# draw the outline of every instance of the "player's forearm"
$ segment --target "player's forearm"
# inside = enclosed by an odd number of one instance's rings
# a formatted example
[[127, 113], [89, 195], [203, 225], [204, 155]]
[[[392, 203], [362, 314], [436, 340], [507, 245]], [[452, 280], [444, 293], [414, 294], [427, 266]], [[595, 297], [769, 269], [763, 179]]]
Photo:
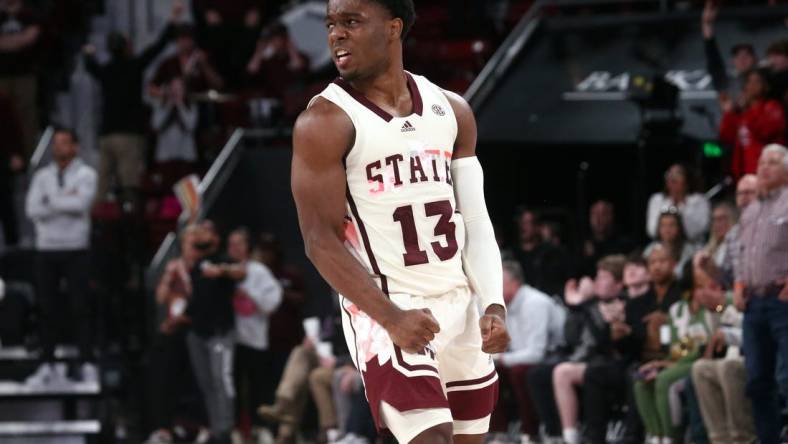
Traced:
[[381, 324], [385, 328], [395, 321], [401, 310], [389, 300], [376, 284], [359, 262], [348, 252], [343, 243], [334, 233], [327, 234], [306, 236], [306, 251], [308, 256], [323, 277], [333, 289], [351, 301], [372, 318]]

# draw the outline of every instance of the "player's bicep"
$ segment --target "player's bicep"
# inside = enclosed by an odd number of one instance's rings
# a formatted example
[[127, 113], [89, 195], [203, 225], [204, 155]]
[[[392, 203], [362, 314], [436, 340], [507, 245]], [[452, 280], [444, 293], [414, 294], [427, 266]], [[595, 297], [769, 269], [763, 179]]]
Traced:
[[451, 105], [454, 112], [458, 128], [452, 158], [457, 159], [476, 155], [477, 131], [477, 124], [472, 110], [469, 104], [462, 97], [455, 93], [443, 90]]

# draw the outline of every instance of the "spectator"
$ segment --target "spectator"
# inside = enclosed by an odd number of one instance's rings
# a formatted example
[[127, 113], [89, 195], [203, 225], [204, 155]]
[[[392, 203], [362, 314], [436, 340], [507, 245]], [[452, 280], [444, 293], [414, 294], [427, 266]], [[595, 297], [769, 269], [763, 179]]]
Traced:
[[781, 103], [768, 97], [770, 93], [767, 74], [761, 70], [753, 70], [747, 76], [741, 104], [737, 104], [729, 98], [720, 98], [724, 113], [720, 126], [720, 140], [733, 148], [731, 167], [732, 174], [737, 180], [745, 174], [755, 173], [760, 155], [763, 147], [771, 143], [783, 143], [786, 126], [784, 109]]
[[274, 23], [262, 32], [257, 42], [257, 46], [246, 67], [247, 81], [247, 86], [253, 89], [262, 96], [282, 100], [289, 87], [305, 76], [309, 69], [309, 60], [303, 53], [298, 50], [289, 35], [287, 27], [280, 23]]
[[[706, 301], [704, 305], [717, 307], [716, 311], [721, 312], [721, 326], [711, 338], [704, 354], [704, 359], [697, 360], [692, 368], [692, 381], [709, 439], [713, 444], [722, 443], [748, 443], [756, 441], [751, 404], [745, 393], [746, 373], [745, 366], [739, 350], [742, 344], [742, 315], [729, 302], [728, 294], [720, 286], [714, 287], [701, 288], [699, 296]], [[713, 359], [723, 351], [727, 346], [727, 352], [723, 359]], [[701, 256], [700, 262], [708, 261], [708, 257]]]
[[237, 282], [246, 279], [246, 268], [236, 264], [218, 252], [220, 241], [212, 221], [205, 221], [200, 224], [195, 245], [201, 251], [201, 257], [191, 271], [192, 296], [186, 312], [191, 320], [191, 329], [186, 338], [190, 359], [208, 414], [213, 442], [218, 443], [229, 443], [234, 421], [234, 388], [232, 384], [234, 340], [234, 318], [232, 300]]
[[669, 354], [661, 359], [650, 361], [640, 367], [634, 389], [637, 408], [651, 438], [663, 443], [678, 441], [679, 424], [673, 419], [681, 416], [673, 414], [669, 400], [669, 390], [674, 390], [673, 384], [679, 382], [688, 376], [691, 370], [692, 363], [702, 355], [702, 351], [715, 329], [715, 322], [711, 313], [702, 306], [699, 298], [695, 297], [695, 292], [712, 283], [712, 278], [699, 267], [693, 267], [692, 261], [686, 264], [686, 288], [684, 298], [670, 306], [667, 324], [670, 333], [668, 342]]
[[714, 25], [719, 9], [718, 4], [712, 0], [706, 0], [702, 16], [702, 29], [706, 59], [707, 71], [711, 74], [714, 87], [720, 94], [738, 100], [743, 91], [747, 73], [757, 66], [757, 57], [753, 46], [748, 43], [739, 43], [731, 46], [732, 64], [732, 73], [727, 69], [720, 53], [715, 34]]
[[682, 219], [675, 208], [671, 207], [660, 215], [658, 219], [658, 230], [657, 239], [647, 246], [644, 252], [645, 258], [649, 256], [653, 248], [660, 244], [669, 247], [673, 254], [677, 260], [674, 272], [677, 277], [681, 279], [685, 263], [690, 262], [693, 255], [697, 250], [697, 246], [687, 239], [686, 232], [683, 225]]
[[738, 216], [736, 208], [728, 202], [723, 202], [715, 206], [712, 212], [712, 220], [709, 240], [703, 250], [707, 254], [713, 259], [715, 264], [719, 267], [725, 263], [726, 259], [727, 251], [725, 243], [726, 237], [737, 221]]
[[536, 211], [528, 209], [519, 209], [516, 219], [518, 231], [518, 243], [513, 253], [514, 258], [520, 263], [525, 281], [535, 288], [550, 295], [555, 295], [560, 293], [562, 286], [571, 275], [568, 259], [562, 250], [549, 243], [543, 241], [540, 231], [540, 216]]
[[26, 213], [35, 224], [37, 258], [35, 269], [40, 319], [43, 364], [33, 376], [31, 381], [46, 384], [52, 377], [50, 364], [54, 359], [57, 327], [64, 317], [59, 308], [61, 280], [66, 282], [68, 300], [72, 310], [69, 323], [76, 326], [81, 359], [83, 363], [81, 370], [83, 379], [96, 381], [97, 375], [96, 367], [88, 361], [92, 358], [91, 315], [91, 302], [88, 285], [90, 264], [89, 257], [91, 222], [90, 207], [96, 192], [96, 172], [78, 157], [80, 143], [75, 133], [68, 129], [58, 129], [53, 135], [52, 162], [34, 174], [26, 199]]
[[196, 106], [187, 98], [183, 78], [175, 77], [169, 81], [168, 88], [162, 91], [160, 99], [154, 102], [154, 106], [152, 118], [152, 127], [157, 133], [157, 143], [155, 155], [155, 161], [161, 164], [172, 162], [184, 162], [193, 164], [197, 161], [197, 156], [194, 132], [197, 126], [198, 114]]
[[653, 194], [648, 202], [647, 225], [648, 235], [653, 239], [660, 237], [657, 229], [660, 215], [674, 207], [682, 219], [682, 224], [686, 230], [686, 238], [693, 242], [701, 242], [709, 226], [710, 204], [703, 194], [696, 193], [688, 172], [684, 166], [677, 164], [670, 167], [665, 174], [665, 187], [663, 191]]
[[503, 282], [504, 300], [507, 305], [507, 328], [512, 339], [508, 350], [496, 358], [496, 365], [504, 385], [508, 382], [508, 387], [513, 392], [518, 404], [522, 432], [532, 437], [538, 436], [538, 419], [527, 389], [528, 372], [535, 366], [544, 362], [546, 357], [558, 351], [563, 342], [563, 329], [566, 316], [566, 311], [549, 296], [524, 283], [521, 268], [516, 261], [504, 261], [503, 266]]
[[635, 302], [654, 297], [646, 262], [638, 254], [630, 257], [624, 267], [623, 281], [627, 297], [625, 304], [625, 320], [612, 323], [609, 327], [610, 340], [615, 346], [617, 353], [608, 361], [589, 364], [584, 373], [582, 404], [585, 418], [585, 439], [592, 444], [604, 444], [606, 440], [607, 424], [611, 417], [613, 407], [617, 405], [629, 405], [625, 422], [627, 434], [631, 434], [639, 424], [634, 407], [632, 384], [627, 371], [633, 363], [639, 360], [644, 341], [645, 324], [643, 318], [649, 313], [635, 308], [645, 306]]
[[41, 23], [33, 12], [27, 8], [23, 0], [5, 0], [0, 7], [0, 90], [11, 98], [19, 117], [21, 124], [24, 157], [29, 158], [35, 146], [39, 124], [37, 104], [38, 89], [36, 76], [37, 52], [38, 46], [41, 39], [42, 29]]
[[199, 228], [192, 224], [182, 232], [180, 246], [180, 256], [168, 262], [156, 289], [156, 299], [158, 304], [164, 307], [166, 313], [152, 344], [149, 357], [149, 376], [148, 393], [151, 435], [148, 440], [148, 444], [173, 443], [173, 435], [170, 429], [173, 423], [178, 397], [186, 382], [185, 374], [193, 377], [189, 362], [189, 358], [186, 340], [190, 322], [186, 312], [192, 293], [191, 272], [203, 254], [196, 246]]
[[781, 39], [770, 44], [767, 50], [767, 59], [770, 75], [770, 82], [771, 86], [770, 90], [772, 97], [785, 106], [788, 106], [788, 39]]
[[788, 224], [788, 149], [779, 145], [769, 145], [762, 151], [758, 167], [759, 198], [747, 207], [740, 221], [739, 240], [741, 247], [741, 261], [735, 272], [734, 300], [738, 308], [744, 312], [743, 331], [745, 362], [747, 370], [747, 392], [752, 401], [758, 437], [761, 443], [779, 443], [781, 423], [775, 378], [783, 385], [788, 379], [785, 365], [776, 366], [777, 356], [788, 357], [788, 331], [784, 327], [788, 312]]
[[576, 389], [584, 384], [585, 371], [589, 365], [607, 362], [617, 354], [612, 343], [622, 337], [632, 329], [625, 324], [625, 315], [624, 302], [620, 298], [623, 287], [622, 279], [625, 262], [623, 255], [605, 257], [599, 261], [593, 286], [585, 290], [582, 281], [579, 288], [575, 287], [572, 281], [568, 281], [564, 299], [570, 308], [570, 314], [566, 325], [567, 335], [567, 342], [580, 344], [584, 336], [592, 335], [596, 343], [587, 342], [585, 346], [592, 346], [595, 351], [579, 361], [576, 354], [566, 362], [558, 364], [553, 371], [553, 383], [554, 393], [561, 420], [563, 441], [568, 444], [579, 444], [580, 438], [577, 426], [579, 411], [579, 402]]
[[257, 421], [256, 409], [260, 404], [272, 402], [275, 382], [271, 374], [272, 366], [272, 357], [269, 351], [268, 328], [268, 318], [281, 302], [282, 296], [282, 287], [267, 267], [260, 263], [250, 259], [250, 233], [242, 227], [232, 232], [228, 239], [228, 256], [246, 269], [246, 278], [238, 284], [233, 301], [236, 321], [235, 380], [238, 396], [239, 413], [245, 410], [256, 426], [262, 426]]
[[0, 90], [0, 122], [4, 122], [0, 129], [0, 222], [3, 228], [4, 243], [9, 246], [18, 244], [18, 236], [17, 217], [13, 199], [14, 193], [14, 175], [23, 171], [25, 162], [23, 156], [23, 143], [21, 127], [10, 98]]
[[103, 202], [111, 188], [111, 182], [115, 179], [121, 191], [120, 196], [124, 202], [136, 203], [136, 196], [140, 183], [140, 176], [144, 168], [145, 150], [145, 132], [146, 126], [144, 122], [145, 108], [142, 101], [144, 73], [148, 66], [166, 46], [174, 30], [174, 24], [182, 14], [184, 6], [180, 0], [174, 2], [168, 26], [162, 31], [157, 40], [138, 55], [133, 55], [130, 42], [124, 35], [114, 32], [107, 37], [107, 44], [110, 54], [110, 61], [102, 65], [98, 63], [95, 57], [95, 47], [87, 44], [83, 49], [86, 70], [102, 85], [102, 114], [103, 118], [99, 143], [100, 153], [98, 200]]
[[586, 275], [592, 274], [598, 260], [603, 257], [615, 254], [629, 254], [634, 247], [631, 241], [618, 233], [615, 218], [615, 209], [612, 203], [604, 200], [598, 200], [590, 206], [589, 216], [590, 236], [583, 242], [581, 274]]
[[[739, 266], [740, 249], [738, 240], [739, 224], [737, 223], [727, 234], [724, 241], [725, 243], [724, 247], [726, 251], [724, 260], [720, 267], [726, 282], [730, 286], [734, 278], [734, 269]], [[736, 193], [736, 204], [738, 213], [741, 214], [752, 201], [756, 199], [757, 195], [757, 177], [754, 175], [746, 175], [741, 178], [737, 184]]]
[[220, 89], [223, 85], [223, 81], [203, 51], [196, 46], [194, 39], [194, 29], [189, 25], [180, 25], [175, 31], [176, 54], [162, 61], [158, 67], [149, 87], [149, 93], [155, 98], [161, 97], [165, 91], [163, 87], [170, 84], [171, 80], [175, 78], [182, 78], [185, 84], [185, 90], [187, 94], [205, 91], [211, 89]]

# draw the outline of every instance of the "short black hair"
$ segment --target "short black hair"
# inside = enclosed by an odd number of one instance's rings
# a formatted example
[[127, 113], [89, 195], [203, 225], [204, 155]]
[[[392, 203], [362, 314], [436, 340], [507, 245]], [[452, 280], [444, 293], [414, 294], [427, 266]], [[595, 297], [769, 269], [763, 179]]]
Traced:
[[55, 127], [53, 135], [59, 133], [65, 133], [69, 135], [73, 143], [78, 144], [79, 142], [79, 138], [75, 131], [72, 129], [68, 127], [60, 126], [56, 126], [58, 127]]
[[410, 31], [416, 20], [415, 6], [413, 0], [367, 0], [376, 3], [385, 8], [393, 18], [400, 18], [403, 22], [403, 28], [401, 38], [404, 41]]
[[737, 43], [732, 46], [730, 51], [731, 55], [735, 56], [737, 54], [741, 51], [747, 51], [751, 56], [756, 57], [756, 53], [754, 48], [752, 44], [748, 43]]

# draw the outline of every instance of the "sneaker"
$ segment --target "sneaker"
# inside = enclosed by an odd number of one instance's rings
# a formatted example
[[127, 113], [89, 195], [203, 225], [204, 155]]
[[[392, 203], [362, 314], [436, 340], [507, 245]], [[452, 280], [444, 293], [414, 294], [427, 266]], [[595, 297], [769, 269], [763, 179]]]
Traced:
[[166, 430], [161, 429], [153, 432], [149, 437], [145, 444], [169, 444], [173, 443], [173, 439], [171, 434]]
[[264, 420], [276, 423], [295, 424], [295, 417], [288, 412], [289, 401], [283, 398], [277, 398], [276, 402], [272, 405], [263, 405], [258, 408], [257, 413]]
[[210, 440], [211, 439], [211, 435], [209, 430], [205, 428], [201, 428], [194, 442], [194, 444], [207, 444]]
[[80, 371], [80, 381], [84, 382], [94, 383], [99, 384], [99, 374], [98, 367], [94, 364], [87, 362], [82, 364]]
[[38, 367], [34, 373], [26, 378], [25, 384], [28, 388], [39, 389], [46, 387], [50, 382], [53, 377], [54, 371], [53, 366], [49, 363], [43, 363]]

